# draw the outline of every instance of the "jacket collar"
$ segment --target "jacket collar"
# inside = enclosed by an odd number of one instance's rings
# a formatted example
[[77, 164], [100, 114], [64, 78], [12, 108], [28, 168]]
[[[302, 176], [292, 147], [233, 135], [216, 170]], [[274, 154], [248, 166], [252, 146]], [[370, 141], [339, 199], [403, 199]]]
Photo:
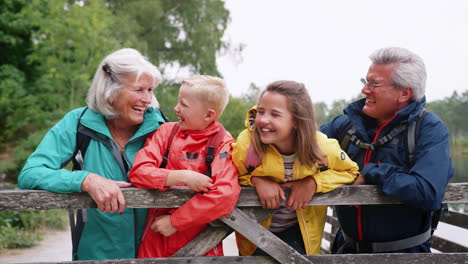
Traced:
[[[376, 120], [366, 115], [362, 110], [364, 106], [366, 98], [363, 98], [348, 105], [344, 110], [344, 112], [348, 117], [360, 133], [362, 135], [367, 135], [366, 131], [370, 128], [368, 124], [376, 124]], [[424, 109], [426, 102], [426, 98], [424, 97], [418, 102], [414, 101], [404, 108], [398, 112], [396, 117], [386, 126], [388, 127], [392, 127], [403, 122], [410, 122], [416, 118]]]
[[179, 133], [183, 134], [183, 137], [188, 137], [188, 136], [194, 139], [198, 139], [205, 138], [219, 131], [221, 126], [221, 124], [217, 121], [216, 121], [206, 128], [202, 130], [197, 131], [191, 130], [179, 130]]
[[[159, 110], [151, 107], [149, 107], [146, 111], [144, 115], [144, 119], [142, 123], [137, 131], [130, 140], [134, 139], [147, 134], [153, 131], [159, 127], [161, 123], [165, 122]], [[105, 122], [105, 119], [103, 115], [92, 110], [88, 108], [84, 114], [81, 119], [81, 124], [89, 128], [110, 138], [111, 138], [110, 132]]]

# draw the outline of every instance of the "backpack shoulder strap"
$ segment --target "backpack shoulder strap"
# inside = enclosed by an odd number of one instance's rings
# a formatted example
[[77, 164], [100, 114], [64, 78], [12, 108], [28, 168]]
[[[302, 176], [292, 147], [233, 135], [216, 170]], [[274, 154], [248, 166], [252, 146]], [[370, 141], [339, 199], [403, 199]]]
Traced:
[[342, 150], [344, 150], [346, 153], [351, 141], [351, 137], [353, 137], [357, 129], [356, 128], [352, 123], [350, 119], [347, 119], [346, 125], [345, 125], [344, 129], [341, 130], [337, 138], [336, 138], [338, 141]]
[[171, 131], [171, 133], [168, 139], [166, 151], [163, 157], [163, 160], [160, 166], [160, 168], [165, 168], [167, 164], [168, 160], [168, 156], [170, 149], [171, 144], [173, 139], [180, 128], [180, 124], [178, 123], [176, 123], [173, 127]]
[[[416, 141], [420, 130], [421, 122], [425, 115], [429, 112], [425, 109], [423, 109], [415, 120], [408, 125], [407, 134], [408, 159], [411, 165], [413, 164], [414, 154], [416, 146]], [[448, 207], [447, 203], [442, 203], [440, 210], [431, 211], [431, 219], [430, 217], [431, 225], [431, 236], [437, 228], [439, 222], [442, 215], [448, 215]]]
[[407, 138], [408, 156], [410, 164], [412, 164], [414, 156], [416, 141], [417, 134], [419, 131], [421, 123], [421, 121], [428, 111], [425, 109], [423, 109], [416, 119], [412, 122], [409, 125], [407, 131]]
[[212, 174], [211, 164], [214, 159], [214, 156], [216, 152], [216, 148], [218, 148], [221, 143], [221, 142], [224, 137], [226, 132], [225, 127], [221, 126], [220, 130], [210, 136], [207, 142], [207, 152], [205, 160], [207, 166], [207, 170], [205, 174], [211, 178]]
[[81, 119], [84, 114], [88, 109], [88, 107], [85, 107], [78, 119], [76, 138], [76, 147], [71, 160], [73, 164], [72, 171], [79, 170], [83, 170], [84, 168], [84, 157], [90, 142], [91, 138], [91, 137], [81, 132], [82, 131], [83, 131], [85, 127], [81, 124]]
[[260, 165], [261, 161], [260, 157], [256, 151], [254, 145], [250, 142], [245, 162], [246, 167], [249, 173], [251, 172]]
[[[72, 170], [84, 170], [84, 158], [91, 139], [91, 137], [81, 132], [86, 128], [81, 124], [81, 119], [84, 114], [88, 109], [86, 106], [78, 118], [77, 130], [76, 135], [76, 147], [71, 160], [73, 164]], [[75, 217], [75, 212], [72, 208], [68, 210], [69, 217], [72, 240], [72, 260], [78, 260], [78, 247], [83, 229], [87, 218], [86, 214], [86, 210], [80, 209], [76, 209], [76, 220]]]

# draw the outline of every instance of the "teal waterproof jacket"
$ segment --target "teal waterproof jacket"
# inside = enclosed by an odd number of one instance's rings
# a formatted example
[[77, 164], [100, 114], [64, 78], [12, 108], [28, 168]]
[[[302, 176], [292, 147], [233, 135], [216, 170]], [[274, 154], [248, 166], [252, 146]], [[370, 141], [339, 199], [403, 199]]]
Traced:
[[[165, 121], [159, 109], [148, 108], [144, 116], [144, 121], [125, 147], [121, 157], [119, 151], [106, 125], [104, 116], [89, 109], [80, 117], [85, 108], [79, 108], [67, 113], [54, 127], [49, 130], [37, 148], [28, 159], [18, 178], [20, 189], [40, 189], [60, 193], [67, 193], [82, 192], [81, 185], [87, 174], [91, 172], [115, 181], [128, 181], [127, 174], [133, 163], [136, 152], [142, 148], [148, 135], [157, 129]], [[118, 213], [103, 213], [95, 209], [86, 209], [83, 219], [84, 223], [76, 258], [80, 260], [135, 258], [146, 218], [147, 209], [140, 209], [126, 208], [122, 215]], [[84, 158], [84, 171], [70, 171], [62, 167], [71, 160], [76, 148], [76, 141], [78, 121], [92, 133], [90, 142]]]

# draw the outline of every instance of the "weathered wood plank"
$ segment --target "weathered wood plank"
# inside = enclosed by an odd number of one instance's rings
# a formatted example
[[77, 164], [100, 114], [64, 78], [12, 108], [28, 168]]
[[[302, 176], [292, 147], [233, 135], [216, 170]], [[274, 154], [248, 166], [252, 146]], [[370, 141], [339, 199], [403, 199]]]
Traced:
[[334, 238], [334, 234], [329, 233], [331, 232], [324, 231], [323, 234], [323, 239], [324, 239], [330, 242], [331, 243], [333, 242]]
[[326, 222], [332, 225], [332, 227], [336, 227], [337, 228], [339, 227], [339, 223], [337, 219], [338, 218], [333, 216], [327, 215], [327, 217]]
[[[95, 204], [87, 193], [61, 194], [38, 190], [0, 190], [0, 210], [12, 211], [33, 210], [63, 209], [76, 208], [96, 208]], [[321, 194], [316, 194], [309, 204], [312, 205], [343, 205], [366, 204], [383, 204], [400, 203], [397, 201], [379, 194], [376, 186], [366, 185], [351, 185], [338, 188], [330, 192]], [[172, 208], [179, 207], [192, 197], [196, 193], [185, 187], [177, 187], [164, 192], [157, 190], [146, 190], [134, 188], [127, 188], [123, 189], [123, 193], [126, 199], [127, 207], [132, 208]], [[444, 201], [450, 203], [468, 203], [468, 183], [453, 183], [448, 185]], [[253, 187], [243, 187], [242, 192], [236, 207], [255, 207], [262, 206]]]
[[252, 219], [238, 208], [234, 208], [234, 210], [228, 215], [219, 219], [240, 233], [268, 254], [283, 264], [290, 263], [295, 263], [299, 264], [312, 263], [279, 238], [257, 223], [253, 223]]
[[214, 247], [233, 231], [229, 226], [210, 226], [206, 229], [172, 256], [176, 257], [185, 257], [202, 256]]
[[431, 239], [431, 247], [438, 250], [442, 252], [451, 253], [464, 252], [468, 252], [468, 247], [466, 247], [455, 242], [447, 240], [438, 236], [434, 235]]
[[[303, 256], [312, 263], [329, 264], [414, 264], [459, 264], [468, 263], [468, 253], [444, 253], [440, 254], [366, 254], [344, 255], [323, 255]], [[121, 264], [127, 263], [138, 264], [211, 264], [217, 263], [230, 264], [236, 264], [240, 263], [247, 264], [268, 264], [279, 263], [271, 257], [252, 257], [225, 256], [223, 257], [201, 257], [183, 258], [177, 257], [153, 259], [126, 259], [114, 260], [59, 262], [41, 262], [42, 264], [53, 263], [86, 264], [108, 264], [112, 263]]]
[[458, 212], [454, 211], [449, 211], [447, 216], [443, 212], [441, 218], [441, 220], [440, 221], [445, 223], [453, 225], [466, 229], [468, 229], [468, 214]]

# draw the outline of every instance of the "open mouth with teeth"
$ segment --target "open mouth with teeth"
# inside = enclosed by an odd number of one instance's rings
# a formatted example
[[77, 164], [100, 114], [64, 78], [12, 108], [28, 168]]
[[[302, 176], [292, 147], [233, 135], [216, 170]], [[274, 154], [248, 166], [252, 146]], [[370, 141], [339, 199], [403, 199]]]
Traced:
[[260, 131], [262, 133], [270, 133], [275, 132], [275, 130], [267, 128], [261, 128]]
[[146, 106], [133, 106], [132, 109], [137, 112], [140, 113], [144, 113], [146, 110]]

